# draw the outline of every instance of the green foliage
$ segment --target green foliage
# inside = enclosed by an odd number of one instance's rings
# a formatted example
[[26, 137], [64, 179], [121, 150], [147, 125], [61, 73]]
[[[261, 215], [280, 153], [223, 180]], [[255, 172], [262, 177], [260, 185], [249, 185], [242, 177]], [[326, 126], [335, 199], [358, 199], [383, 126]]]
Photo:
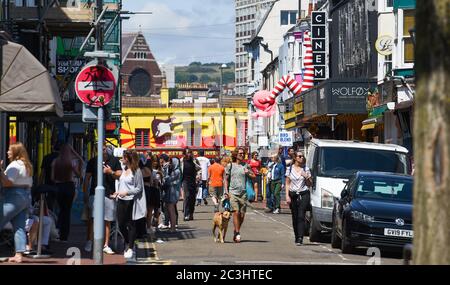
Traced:
[[[192, 62], [187, 66], [176, 67], [175, 74], [175, 79], [176, 83], [190, 83], [197, 82], [204, 83], [208, 84], [213, 83], [219, 84], [221, 77], [221, 71], [220, 67], [223, 63], [207, 63], [203, 64], [200, 62]], [[223, 76], [223, 83], [226, 84], [234, 82], [235, 79], [234, 74], [234, 62], [225, 63], [228, 67], [222, 70]]]

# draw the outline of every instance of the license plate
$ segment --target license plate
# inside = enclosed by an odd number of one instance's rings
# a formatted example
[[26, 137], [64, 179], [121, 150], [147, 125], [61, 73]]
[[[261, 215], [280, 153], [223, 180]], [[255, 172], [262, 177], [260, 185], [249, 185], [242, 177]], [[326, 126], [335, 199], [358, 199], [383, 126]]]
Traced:
[[411, 230], [407, 230], [395, 229], [385, 228], [384, 231], [384, 235], [387, 236], [403, 237], [408, 238], [413, 238], [413, 231]]

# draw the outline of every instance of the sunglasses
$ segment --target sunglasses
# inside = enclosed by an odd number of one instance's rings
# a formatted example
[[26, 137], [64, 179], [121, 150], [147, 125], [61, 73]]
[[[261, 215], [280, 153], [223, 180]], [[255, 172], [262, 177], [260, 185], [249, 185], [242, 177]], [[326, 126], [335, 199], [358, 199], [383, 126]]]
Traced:
[[244, 153], [238, 153], [238, 155], [244, 155]]

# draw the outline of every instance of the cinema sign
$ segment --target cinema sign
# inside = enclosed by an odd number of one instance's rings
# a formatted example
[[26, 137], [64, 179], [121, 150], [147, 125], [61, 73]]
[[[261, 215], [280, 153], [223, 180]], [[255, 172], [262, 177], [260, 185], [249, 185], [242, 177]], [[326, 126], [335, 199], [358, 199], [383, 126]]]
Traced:
[[327, 13], [324, 11], [312, 11], [312, 18], [311, 27], [312, 31], [311, 34], [313, 55], [314, 75], [314, 80], [324, 80], [328, 79], [329, 75], [328, 70], [328, 62], [327, 58], [328, 52], [328, 41], [327, 34], [328, 36], [327, 23]]

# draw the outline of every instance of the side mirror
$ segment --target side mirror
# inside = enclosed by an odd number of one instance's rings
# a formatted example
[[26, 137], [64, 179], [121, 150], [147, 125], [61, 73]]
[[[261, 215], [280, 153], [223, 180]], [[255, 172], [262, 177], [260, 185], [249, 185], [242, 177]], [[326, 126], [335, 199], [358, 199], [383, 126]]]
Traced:
[[347, 189], [343, 189], [345, 190], [342, 190], [341, 195], [341, 199], [343, 199], [349, 196], [349, 191]]

